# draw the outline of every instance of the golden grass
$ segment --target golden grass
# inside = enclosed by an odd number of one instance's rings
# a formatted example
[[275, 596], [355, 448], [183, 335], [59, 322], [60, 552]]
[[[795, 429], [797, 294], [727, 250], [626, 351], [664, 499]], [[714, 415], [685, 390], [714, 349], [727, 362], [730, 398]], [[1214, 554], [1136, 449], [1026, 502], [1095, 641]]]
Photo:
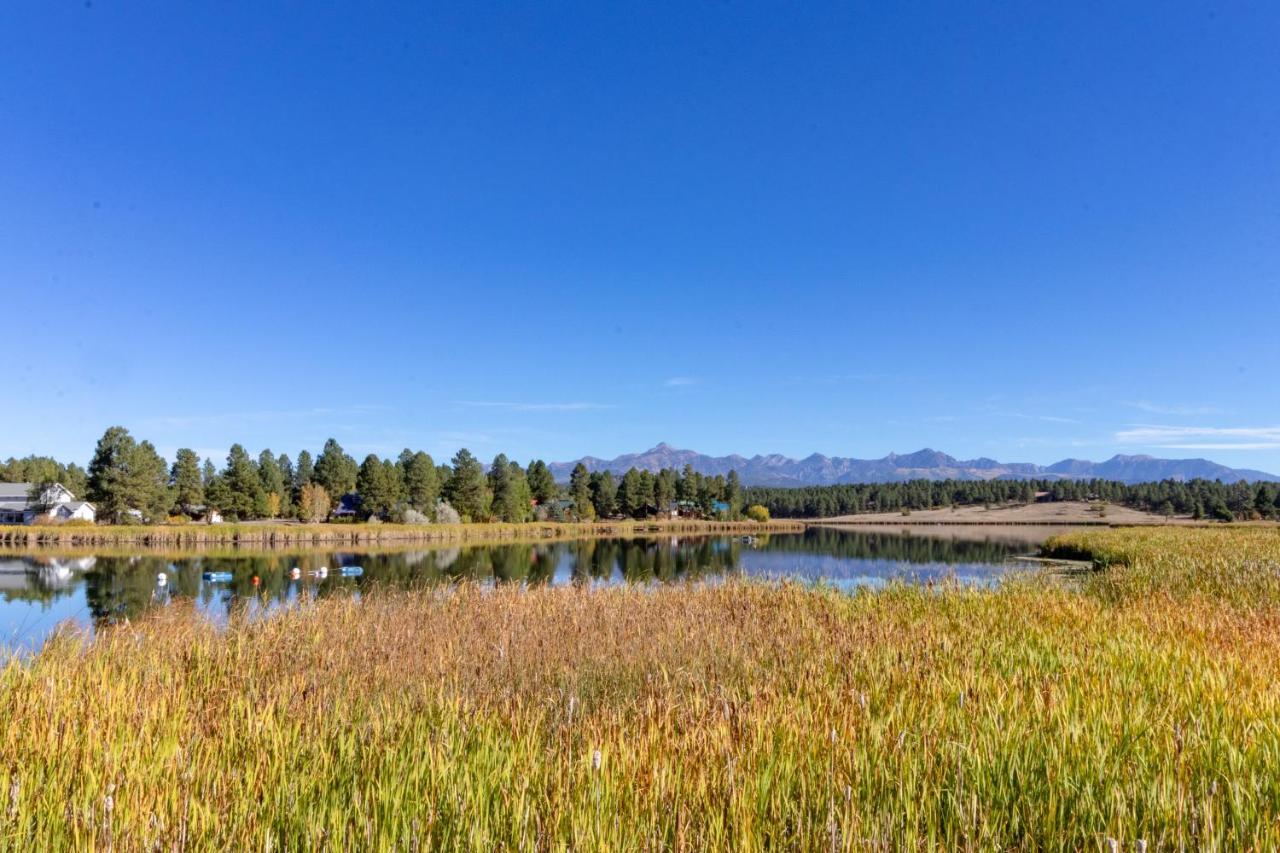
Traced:
[[[1108, 837], [1157, 849], [1274, 849], [1280, 842], [1280, 606], [1257, 590], [1216, 597], [1217, 573], [1201, 591], [1192, 572], [1176, 597], [1137, 584], [1101, 595], [1038, 575], [991, 590], [909, 588], [848, 595], [821, 588], [742, 583], [612, 589], [451, 587], [307, 604], [265, 620], [236, 620], [220, 631], [178, 606], [86, 641], [63, 634], [30, 661], [10, 663], [0, 674], [0, 707], [7, 713], [0, 748], [0, 847], [152, 849], [649, 849], [1104, 849]], [[1146, 539], [1146, 532], [1117, 531], [1105, 540], [1074, 540], [1149, 567], [1182, 560], [1172, 549], [1229, 561], [1241, 536], [1240, 561], [1277, 559], [1280, 541], [1217, 530], [1175, 532], [1186, 538]]]
[[1200, 598], [1217, 603], [1239, 606], [1271, 608], [1280, 603], [1280, 525], [1197, 528], [1141, 528], [1082, 531], [1051, 538], [1044, 547], [1047, 553], [1068, 556], [1087, 556], [1107, 570], [1090, 578], [1090, 590], [1100, 595], [1123, 598]]
[[121, 546], [152, 548], [181, 548], [215, 546], [290, 547], [329, 544], [373, 544], [403, 542], [478, 542], [690, 534], [747, 533], [801, 531], [806, 527], [803, 522], [783, 520], [764, 523], [684, 519], [678, 520], [583, 522], [478, 523], [450, 525], [351, 524], [347, 523], [295, 524], [284, 523], [148, 525], [84, 525], [0, 526], [0, 546], [14, 548]]

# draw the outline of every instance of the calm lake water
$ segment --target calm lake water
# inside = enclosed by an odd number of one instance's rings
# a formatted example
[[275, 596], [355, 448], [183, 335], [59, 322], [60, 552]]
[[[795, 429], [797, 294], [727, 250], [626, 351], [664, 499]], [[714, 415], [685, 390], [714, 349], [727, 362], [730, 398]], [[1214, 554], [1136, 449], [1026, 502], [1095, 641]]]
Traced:
[[1053, 530], [1020, 528], [921, 530], [811, 528], [803, 533], [766, 535], [749, 541], [739, 537], [674, 537], [565, 541], [534, 544], [493, 544], [462, 547], [424, 547], [420, 550], [246, 551], [231, 556], [194, 553], [187, 555], [74, 556], [0, 554], [0, 647], [33, 650], [60, 624], [68, 621], [86, 629], [139, 616], [149, 608], [187, 597], [213, 619], [223, 619], [237, 606], [261, 612], [311, 596], [350, 595], [382, 587], [403, 588], [466, 580], [484, 583], [569, 584], [663, 583], [713, 580], [733, 576], [824, 581], [844, 588], [879, 587], [891, 581], [923, 582], [952, 578], [966, 584], [991, 584], [1008, 571], [1027, 567], [1015, 558], [1032, 553]]

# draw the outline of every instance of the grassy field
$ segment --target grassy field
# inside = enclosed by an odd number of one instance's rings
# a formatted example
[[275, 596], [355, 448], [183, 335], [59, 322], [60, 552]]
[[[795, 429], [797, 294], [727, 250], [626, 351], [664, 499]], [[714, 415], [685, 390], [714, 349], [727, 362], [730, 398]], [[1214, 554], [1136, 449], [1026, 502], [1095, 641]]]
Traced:
[[86, 642], [61, 635], [35, 657], [0, 671], [0, 773], [0, 848], [73, 848], [741, 850], [762, 849], [1107, 849], [1110, 838], [1126, 849], [1276, 849], [1280, 833], [1280, 534], [1273, 529], [1094, 530], [1057, 539], [1052, 548], [1108, 565], [1080, 582], [1043, 574], [987, 590], [898, 588], [854, 595], [798, 586], [737, 583], [651, 588], [445, 589], [320, 602], [216, 631], [178, 606]]
[[258, 522], [237, 524], [125, 525], [94, 525], [0, 526], [0, 546], [14, 548], [76, 548], [98, 546], [133, 546], [153, 548], [224, 546], [281, 547], [339, 544], [370, 544], [404, 542], [482, 542], [688, 534], [747, 533], [802, 531], [804, 522], [779, 520], [764, 523], [680, 519], [639, 521], [629, 520], [581, 523], [568, 522], [490, 523], [445, 525], [431, 524], [418, 525], [330, 523], [311, 524]]
[[1163, 525], [1175, 523], [1190, 523], [1190, 519], [1173, 519], [1121, 505], [1079, 501], [1059, 501], [1053, 502], [1009, 505], [969, 506], [916, 510], [905, 516], [900, 512], [866, 513], [824, 519], [824, 523], [857, 524], [867, 525], [876, 524], [898, 525], [903, 523], [925, 525], [1093, 525], [1104, 526]]

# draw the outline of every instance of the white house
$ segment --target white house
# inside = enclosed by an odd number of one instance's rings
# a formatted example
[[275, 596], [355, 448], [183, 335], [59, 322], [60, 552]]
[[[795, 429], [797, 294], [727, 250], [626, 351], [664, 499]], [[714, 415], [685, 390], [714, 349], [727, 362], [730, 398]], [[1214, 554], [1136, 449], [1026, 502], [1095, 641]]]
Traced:
[[95, 507], [88, 502], [77, 501], [72, 493], [60, 484], [52, 484], [44, 491], [39, 500], [33, 501], [30, 496], [33, 487], [32, 483], [0, 483], [0, 524], [31, 524], [43, 516], [59, 521], [83, 520], [92, 522], [96, 519]]

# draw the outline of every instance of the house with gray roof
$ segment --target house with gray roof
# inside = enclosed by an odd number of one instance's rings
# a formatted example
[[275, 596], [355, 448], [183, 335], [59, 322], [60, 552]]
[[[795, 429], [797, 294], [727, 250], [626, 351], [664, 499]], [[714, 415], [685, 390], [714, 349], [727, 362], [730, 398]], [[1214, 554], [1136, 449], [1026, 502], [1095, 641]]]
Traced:
[[46, 518], [56, 521], [69, 521], [73, 520], [94, 521], [97, 515], [93, 504], [76, 500], [74, 495], [61, 484], [50, 484], [40, 495], [33, 497], [34, 483], [0, 483], [0, 524], [33, 524], [37, 519]]

